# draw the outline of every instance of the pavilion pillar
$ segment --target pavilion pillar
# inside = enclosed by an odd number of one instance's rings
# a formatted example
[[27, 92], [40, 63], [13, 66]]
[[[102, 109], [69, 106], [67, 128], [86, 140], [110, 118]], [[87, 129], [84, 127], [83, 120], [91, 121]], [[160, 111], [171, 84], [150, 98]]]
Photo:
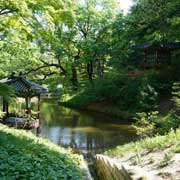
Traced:
[[9, 105], [7, 101], [6, 103], [6, 114], [8, 117], [9, 113]]
[[4, 96], [3, 99], [3, 112], [6, 112], [6, 102]]
[[37, 115], [38, 125], [36, 129], [36, 135], [39, 136], [41, 132], [40, 123], [40, 95], [38, 95], [38, 114]]
[[38, 110], [37, 119], [40, 119], [40, 95], [38, 95]]
[[26, 97], [25, 99], [26, 103], [26, 111], [28, 118], [28, 123], [30, 121], [31, 115], [31, 107], [30, 102], [31, 104], [30, 100], [31, 101], [30, 97]]
[[3, 112], [5, 112], [8, 117], [9, 113], [9, 108], [8, 110], [9, 105], [7, 101], [6, 101], [4, 97], [3, 98]]

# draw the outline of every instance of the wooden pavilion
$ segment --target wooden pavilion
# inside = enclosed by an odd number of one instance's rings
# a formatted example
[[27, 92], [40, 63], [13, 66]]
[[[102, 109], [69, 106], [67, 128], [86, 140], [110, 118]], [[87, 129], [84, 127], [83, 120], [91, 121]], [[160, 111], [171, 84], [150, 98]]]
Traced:
[[153, 66], [151, 65], [166, 64], [171, 64], [172, 57], [172, 53], [176, 50], [179, 50], [180, 48], [180, 42], [157, 42], [155, 43], [146, 43], [136, 47], [138, 49], [143, 49], [144, 53], [144, 59], [142, 63], [141, 62], [141, 66], [146, 67]]
[[[9, 104], [5, 99], [3, 96], [3, 112], [5, 113], [5, 117], [3, 121], [3, 122], [11, 125], [15, 125], [21, 127], [28, 128], [37, 127], [38, 125], [39, 120], [40, 116], [40, 95], [47, 92], [47, 89], [38, 84], [28, 80], [24, 77], [22, 75], [16, 76], [15, 77], [15, 73], [12, 73], [10, 77], [0, 80], [0, 83], [2, 83], [6, 84], [15, 90], [17, 97], [20, 97], [25, 99], [26, 109], [26, 117], [16, 117], [9, 113]], [[37, 97], [38, 99], [38, 110], [36, 118], [37, 121], [32, 123], [31, 120], [31, 98], [33, 97]]]

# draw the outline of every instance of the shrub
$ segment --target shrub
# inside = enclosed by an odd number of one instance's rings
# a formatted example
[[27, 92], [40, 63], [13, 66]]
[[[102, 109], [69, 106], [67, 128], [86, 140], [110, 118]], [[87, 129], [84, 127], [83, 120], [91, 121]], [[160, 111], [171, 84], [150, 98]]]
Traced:
[[180, 107], [180, 83], [178, 82], [174, 83], [173, 82], [172, 91], [172, 100], [175, 106], [175, 110], [178, 111]]
[[153, 86], [149, 83], [147, 78], [143, 78], [141, 84], [141, 85], [138, 89], [139, 93], [137, 99], [138, 97], [139, 107], [140, 108], [144, 111], [148, 112], [149, 111], [155, 110], [157, 106], [156, 103], [158, 95], [158, 94]]
[[95, 80], [94, 80], [93, 84], [89, 83], [87, 84], [85, 89], [74, 97], [69, 101], [70, 104], [78, 107], [82, 107], [88, 105], [89, 103], [106, 101], [111, 102], [115, 104], [122, 110], [127, 110], [127, 108], [129, 112], [145, 111], [147, 112], [150, 110], [154, 110], [156, 107], [156, 103], [158, 95], [158, 94], [153, 86], [153, 84], [149, 79], [148, 75], [143, 76], [137, 75], [129, 75], [128, 72], [124, 72], [124, 74], [108, 74], [103, 78], [99, 78]]
[[172, 111], [170, 112], [165, 116], [164, 117], [160, 117], [156, 120], [155, 124], [156, 122], [156, 126], [158, 129], [158, 133], [161, 134], [165, 134], [171, 130], [171, 129], [175, 129], [174, 130], [179, 127], [180, 123], [180, 118], [175, 116], [175, 115]]
[[158, 113], [156, 110], [155, 112], [145, 113], [146, 112], [137, 113], [137, 116], [134, 118], [136, 121], [133, 126], [134, 126], [135, 130], [136, 128], [137, 134], [142, 138], [151, 137], [157, 132], [155, 121], [156, 123]]

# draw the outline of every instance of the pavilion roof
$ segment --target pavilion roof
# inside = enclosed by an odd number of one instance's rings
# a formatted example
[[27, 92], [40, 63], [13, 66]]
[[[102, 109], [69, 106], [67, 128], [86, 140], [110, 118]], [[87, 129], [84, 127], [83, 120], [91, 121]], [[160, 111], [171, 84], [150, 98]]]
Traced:
[[21, 76], [10, 76], [10, 77], [0, 80], [0, 83], [4, 83], [10, 86], [14, 89], [15, 89], [16, 92], [19, 97], [29, 97], [27, 96], [31, 97], [42, 94], [42, 93], [46, 93], [47, 91], [47, 89], [40, 85], [36, 83], [26, 79], [25, 77]]
[[154, 43], [145, 43], [141, 45], [137, 46], [136, 47], [136, 48], [143, 49], [154, 49], [159, 48], [173, 50], [180, 49], [180, 42], [158, 42]]

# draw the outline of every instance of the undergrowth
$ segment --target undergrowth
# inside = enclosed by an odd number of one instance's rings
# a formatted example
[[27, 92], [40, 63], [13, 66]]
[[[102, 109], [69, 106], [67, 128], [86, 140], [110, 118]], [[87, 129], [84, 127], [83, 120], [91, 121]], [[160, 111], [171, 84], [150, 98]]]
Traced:
[[82, 173], [80, 169], [81, 160], [80, 156], [72, 154], [71, 152], [66, 150], [51, 143], [44, 139], [35, 137], [32, 133], [29, 133], [23, 130], [16, 130], [0, 124], [0, 180], [11, 180], [20, 179], [25, 180], [29, 179], [34, 180], [41, 180], [45, 179], [54, 180], [68, 180], [66, 179], [80, 180], [82, 177]]

